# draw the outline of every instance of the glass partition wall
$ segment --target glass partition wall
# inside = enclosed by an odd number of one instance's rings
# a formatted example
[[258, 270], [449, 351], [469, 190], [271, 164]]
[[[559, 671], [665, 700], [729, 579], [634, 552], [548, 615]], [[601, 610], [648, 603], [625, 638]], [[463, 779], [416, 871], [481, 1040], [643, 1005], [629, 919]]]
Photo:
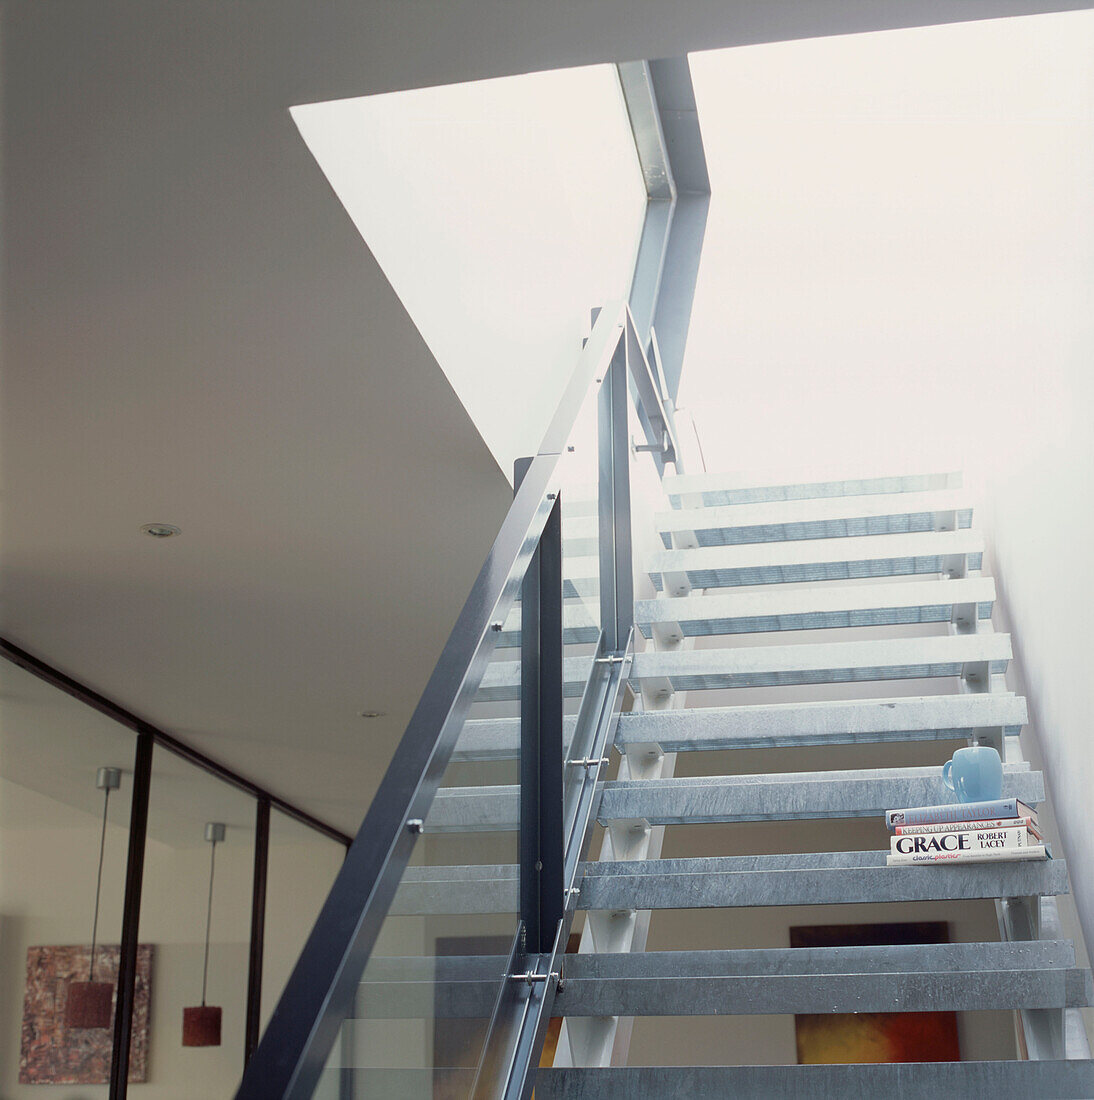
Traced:
[[[623, 304], [599, 317], [544, 444], [518, 475], [517, 495], [355, 842], [293, 808], [0, 640], [5, 673], [30, 697], [50, 700], [37, 713], [10, 691], [14, 751], [5, 754], [3, 777], [19, 787], [38, 784], [93, 823], [99, 768], [115, 769], [129, 824], [113, 838], [116, 853], [99, 892], [104, 925], [118, 938], [116, 989], [107, 997], [113, 1021], [96, 1024], [108, 1069], [111, 1100], [156, 1078], [148, 1097], [240, 1097], [390, 1095], [422, 1097], [523, 1095], [545, 1033], [576, 908], [580, 870], [631, 656], [632, 597], [630, 509], [631, 383], [649, 388], [649, 366], [634, 343], [633, 317]], [[74, 980], [71, 970], [50, 980], [53, 1046], [82, 1048], [91, 1026], [57, 1019]], [[56, 772], [19, 768], [24, 758], [41, 763], [40, 743], [58, 729], [65, 732]], [[658, 451], [663, 435], [646, 427], [643, 450]], [[48, 717], [49, 705], [66, 712], [66, 723]], [[65, 931], [72, 953], [82, 951], [74, 932]], [[49, 1044], [30, 1044], [24, 1063]]]
[[[632, 602], [627, 420], [633, 372], [654, 393], [628, 308], [621, 302], [600, 312], [539, 452], [517, 464], [513, 502], [269, 1023], [237, 1095], [242, 1100], [370, 1095], [422, 1098], [526, 1096], [545, 1036], [576, 909], [581, 862], [591, 832], [596, 795], [629, 667]], [[662, 435], [646, 431], [645, 450], [662, 449]]]
[[[7, 1100], [43, 1096], [42, 1084], [68, 1085], [49, 1094], [64, 1097], [106, 1098], [112, 1037], [108, 1027], [71, 1029], [66, 1024], [69, 989], [87, 994], [87, 983], [110, 986], [116, 982], [126, 872], [134, 737], [126, 730], [12, 664], [0, 661], [0, 1093]], [[116, 768], [118, 786], [107, 792], [95, 786], [99, 768]], [[146, 1073], [147, 1044], [139, 1041], [132, 1053], [135, 1074]], [[76, 1022], [97, 1022], [91, 997], [88, 1014]]]
[[[245, 1059], [283, 985], [346, 852], [343, 842], [269, 805], [269, 797], [246, 782], [212, 772], [156, 742], [159, 731], [134, 732], [132, 718], [119, 708], [114, 718], [96, 708], [111, 705], [89, 692], [87, 702], [71, 694], [78, 686], [6, 645], [0, 663], [0, 1095], [9, 1100], [42, 1096], [41, 1084], [52, 1084], [58, 1100], [93, 1100], [125, 1095], [152, 1100], [227, 1099], [237, 1089]], [[114, 1052], [119, 1004], [128, 1019], [128, 1072], [122, 1080]], [[134, 924], [131, 997], [125, 997], [124, 948]]]

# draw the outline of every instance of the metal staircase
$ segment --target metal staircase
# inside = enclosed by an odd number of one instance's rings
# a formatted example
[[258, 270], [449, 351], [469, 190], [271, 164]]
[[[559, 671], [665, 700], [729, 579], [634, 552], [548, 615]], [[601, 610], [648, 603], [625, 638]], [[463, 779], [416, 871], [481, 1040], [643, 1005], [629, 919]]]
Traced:
[[[1045, 1097], [1094, 1097], [1094, 1069], [1078, 1008], [1094, 1005], [1094, 984], [1060, 931], [1055, 898], [1069, 890], [1064, 860], [889, 868], [885, 809], [953, 801], [938, 767], [960, 744], [992, 744], [1004, 757], [1004, 794], [1043, 804], [1045, 781], [1022, 757], [1018, 736], [1028, 719], [1026, 701], [1006, 688], [1011, 639], [992, 630], [994, 583], [981, 573], [984, 545], [954, 474], [756, 486], [707, 475], [652, 482], [671, 510], [642, 512], [623, 499], [622, 524], [605, 526], [603, 501], [615, 474], [601, 462], [598, 489], [590, 458], [606, 453], [602, 442], [550, 450], [561, 473], [517, 493], [517, 531], [543, 523], [531, 555], [527, 536], [512, 541], [514, 561], [493, 578], [494, 592], [468, 600], [479, 624], [451, 670], [443, 657], [421, 707], [432, 742], [412, 725], [399, 752], [419, 755], [405, 778], [397, 755], [260, 1049], [268, 1064], [249, 1068], [239, 1097], [529, 1097], [551, 1100], [686, 1097], [990, 1097], [1022, 1090]], [[962, 1060], [797, 1064], [788, 1019], [814, 1015], [940, 1013], [993, 1020], [994, 1035], [962, 1023]], [[827, 907], [834, 924], [952, 920], [952, 942], [910, 940], [821, 947], [789, 946], [787, 928]], [[688, 1058], [674, 1058], [669, 1026], [702, 1017], [721, 1022], [759, 1018], [728, 1059], [710, 1032]], [[721, 913], [711, 942], [698, 943], [680, 914]], [[623, 387], [618, 344], [611, 372], [595, 368], [597, 401]], [[652, 460], [615, 435], [610, 451], [631, 469]], [[297, 1043], [296, 1067], [273, 1086], [283, 1049]], [[719, 852], [689, 850], [698, 828], [718, 839]], [[632, 533], [643, 563], [631, 596]], [[295, 1018], [311, 996], [315, 1018]], [[733, 923], [753, 909], [762, 922]]]
[[[648, 201], [628, 300], [599, 309], [542, 443], [516, 470], [516, 495], [242, 1080], [236, 1100], [448, 1100], [710, 1097], [905, 1098], [1094, 1097], [1094, 1072], [1078, 1007], [1092, 1004], [1091, 978], [1060, 931], [1054, 897], [1068, 890], [1064, 861], [925, 867], [886, 867], [884, 809], [951, 801], [938, 767], [961, 743], [991, 743], [1005, 756], [1004, 792], [1038, 804], [1046, 791], [1017, 746], [1027, 705], [1005, 688], [1011, 641], [990, 626], [996, 588], [981, 572], [985, 545], [957, 479], [947, 472], [821, 480], [683, 474], [674, 413], [710, 189], [686, 58], [620, 64], [618, 68]], [[993, 1043], [971, 1042], [961, 1061], [797, 1065], [787, 1022], [793, 1015], [940, 1012], [995, 1016]], [[863, 942], [842, 946], [790, 946], [785, 915], [798, 908], [816, 924], [818, 909], [847, 924], [897, 912], [954, 921], [954, 942]], [[731, 1059], [727, 1031], [699, 1043], [675, 1065], [670, 1039], [709, 1020], [743, 1023]], [[722, 838], [712, 851], [691, 844], [714, 830]], [[705, 943], [681, 917], [707, 919]]]
[[[656, 517], [665, 549], [646, 562], [656, 598], [636, 601], [635, 623], [649, 643], [631, 665], [639, 708], [621, 716], [615, 741], [630, 774], [605, 784], [597, 816], [608, 834], [601, 860], [587, 864], [577, 907], [588, 916], [580, 953], [567, 957], [554, 1011], [567, 1017], [554, 1067], [539, 1072], [535, 1094], [543, 1100], [685, 1096], [828, 1097], [986, 1097], [1020, 1092], [1055, 1097], [1094, 1096], [1094, 1069], [1076, 1008], [1094, 1003], [1090, 972], [1076, 968], [1072, 944], [1057, 937], [1054, 896], [1068, 892], [1064, 861], [887, 868], [884, 851], [817, 851], [810, 847], [810, 819], [878, 817], [888, 808], [953, 801], [937, 767], [959, 743], [991, 743], [1005, 754], [1004, 793], [1034, 804], [1044, 801], [1044, 780], [1023, 761], [1017, 735], [1027, 718], [1025, 701], [1005, 688], [1010, 639], [991, 630], [994, 582], [980, 573], [983, 546], [954, 475], [758, 486], [711, 475], [664, 479], [672, 510]], [[618, 1024], [626, 1018], [818, 1013], [940, 1012], [1013, 1011], [1016, 1045], [1012, 1060], [897, 1064], [694, 1066], [657, 1065], [656, 1051], [641, 1050], [642, 1066], [627, 1067]], [[652, 911], [898, 903], [963, 902], [996, 899], [1000, 942], [642, 952], [637, 938], [612, 935], [611, 924], [637, 924]], [[650, 841], [659, 826], [800, 821], [801, 852], [651, 859]], [[887, 752], [916, 753], [922, 765], [802, 771], [802, 753], [843, 744], [883, 762]], [[674, 775], [681, 761], [716, 752], [721, 774]], [[776, 770], [735, 775], [734, 756], [761, 749]], [[806, 630], [839, 632], [804, 642], [774, 634]], [[775, 701], [771, 689], [790, 689], [795, 701]], [[745, 644], [726, 635], [757, 635]]]

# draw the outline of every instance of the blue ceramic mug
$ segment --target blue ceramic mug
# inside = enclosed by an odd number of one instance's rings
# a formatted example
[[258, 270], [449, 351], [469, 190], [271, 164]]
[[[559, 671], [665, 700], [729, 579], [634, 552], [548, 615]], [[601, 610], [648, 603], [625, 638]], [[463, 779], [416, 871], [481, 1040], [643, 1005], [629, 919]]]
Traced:
[[942, 779], [945, 786], [955, 793], [959, 802], [965, 803], [994, 800], [1001, 798], [1003, 769], [999, 753], [991, 746], [978, 745], [960, 749], [942, 767]]

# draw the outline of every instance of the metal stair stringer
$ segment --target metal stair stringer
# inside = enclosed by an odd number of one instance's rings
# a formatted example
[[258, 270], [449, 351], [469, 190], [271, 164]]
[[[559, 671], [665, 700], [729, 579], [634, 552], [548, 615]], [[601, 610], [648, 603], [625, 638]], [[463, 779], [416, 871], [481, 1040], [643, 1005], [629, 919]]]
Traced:
[[[554, 1065], [605, 1066], [626, 1061], [634, 1017], [607, 1016], [597, 1018], [563, 1019]], [[645, 951], [651, 916], [651, 909], [629, 906], [587, 911], [578, 953], [621, 951], [636, 953]], [[655, 825], [642, 818], [615, 820], [607, 827], [598, 862], [605, 863], [632, 862], [659, 858], [664, 836], [664, 825]], [[675, 769], [675, 753], [665, 751], [656, 740], [616, 742], [620, 757], [617, 778], [637, 782], [671, 779]], [[684, 706], [686, 694], [676, 691], [668, 680], [641, 680], [632, 713], [667, 714]], [[646, 651], [686, 650], [694, 645], [680, 631], [655, 631], [645, 643]], [[694, 537], [682, 532], [671, 539], [674, 545], [695, 546]], [[652, 553], [660, 542], [651, 538], [644, 553]], [[683, 596], [691, 592], [687, 584], [676, 593]], [[635, 631], [636, 647], [642, 644]], [[652, 594], [652, 582], [648, 582], [647, 591]]]

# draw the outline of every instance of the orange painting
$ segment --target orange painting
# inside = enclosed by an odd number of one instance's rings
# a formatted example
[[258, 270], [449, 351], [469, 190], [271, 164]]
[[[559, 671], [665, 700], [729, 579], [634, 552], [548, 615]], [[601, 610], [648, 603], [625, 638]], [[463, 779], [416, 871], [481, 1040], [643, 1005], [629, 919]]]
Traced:
[[[825, 1064], [950, 1061], [960, 1061], [956, 1012], [803, 1014], [794, 1017], [798, 1064]], [[792, 947], [827, 947], [950, 942], [946, 922], [919, 922], [915, 923], [797, 927], [790, 930]]]
[[[26, 983], [19, 1069], [20, 1084], [106, 1084], [109, 1079], [113, 1041], [113, 1028], [89, 1029], [65, 1027], [65, 1011], [69, 982], [88, 980], [91, 945], [65, 945], [61, 946], [32, 946], [27, 949]], [[134, 1084], [147, 1081], [153, 945], [142, 944], [137, 947], [137, 966], [128, 1080]], [[95, 979], [116, 983], [120, 948], [116, 945], [97, 945]]]

